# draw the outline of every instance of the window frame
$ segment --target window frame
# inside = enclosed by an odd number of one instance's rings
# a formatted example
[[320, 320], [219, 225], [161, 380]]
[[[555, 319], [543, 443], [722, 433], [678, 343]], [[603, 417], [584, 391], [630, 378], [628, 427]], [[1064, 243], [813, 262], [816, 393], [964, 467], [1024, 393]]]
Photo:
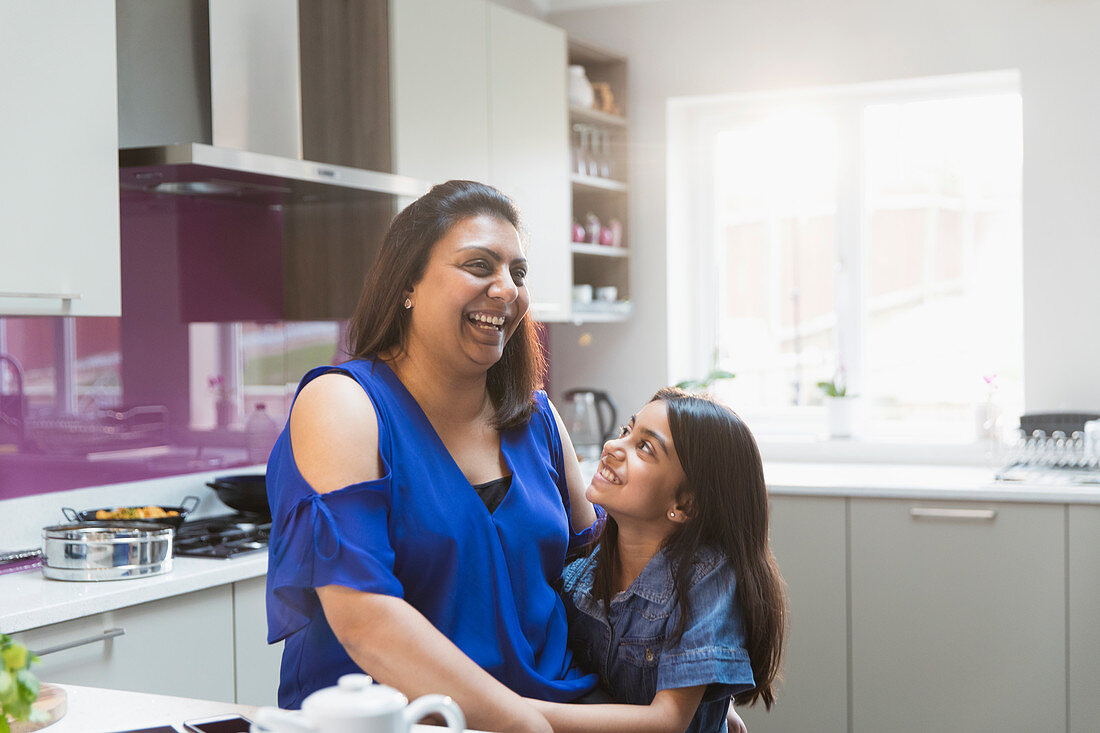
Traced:
[[[867, 329], [866, 307], [868, 299], [866, 272], [871, 217], [864, 214], [866, 171], [862, 138], [862, 111], [867, 105], [915, 102], [1021, 91], [1019, 71], [1007, 70], [979, 73], [802, 89], [671, 99], [667, 102], [667, 216], [668, 366], [670, 381], [675, 382], [709, 372], [718, 346], [719, 309], [713, 306], [723, 295], [718, 283], [725, 264], [723, 248], [714, 246], [722, 222], [716, 214], [714, 182], [714, 139], [718, 133], [778, 110], [810, 104], [815, 111], [826, 109], [837, 119], [841, 145], [836, 206], [836, 271], [834, 275], [838, 361], [845, 365], [847, 382], [852, 393], [861, 394]], [[815, 440], [811, 426], [824, 426], [824, 410], [819, 406], [777, 408], [755, 416], [765, 428], [761, 433], [777, 435], [784, 445], [801, 438]], [[913, 439], [900, 442], [930, 446], [934, 440]]]

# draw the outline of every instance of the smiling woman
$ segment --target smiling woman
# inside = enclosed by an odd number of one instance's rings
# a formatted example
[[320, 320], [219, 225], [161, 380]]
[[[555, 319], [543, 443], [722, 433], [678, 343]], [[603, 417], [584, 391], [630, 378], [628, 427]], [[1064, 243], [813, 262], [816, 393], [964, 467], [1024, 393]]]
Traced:
[[333, 685], [342, 674], [364, 671], [413, 698], [429, 692], [452, 695], [474, 728], [548, 732], [547, 721], [518, 695], [566, 702], [590, 691], [595, 679], [577, 668], [568, 649], [564, 604], [555, 589], [569, 547], [586, 542], [597, 513], [586, 499], [575, 452], [540, 384], [545, 364], [527, 310], [526, 262], [517, 209], [508, 198], [488, 185], [453, 180], [437, 187], [396, 216], [384, 240], [349, 328], [349, 363], [313, 369], [303, 378], [288, 423], [269, 460], [267, 482], [273, 518], [268, 579], [269, 642], [285, 639], [279, 706], [296, 709], [311, 692]]

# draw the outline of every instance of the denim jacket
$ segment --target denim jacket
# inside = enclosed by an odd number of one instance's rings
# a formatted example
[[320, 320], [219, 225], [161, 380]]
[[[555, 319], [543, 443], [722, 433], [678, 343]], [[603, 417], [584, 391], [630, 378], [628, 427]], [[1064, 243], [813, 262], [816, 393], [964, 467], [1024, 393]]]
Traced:
[[650, 704], [658, 690], [703, 685], [708, 685], [687, 733], [709, 733], [725, 731], [725, 718], [730, 696], [755, 687], [750, 662], [745, 646], [743, 626], [735, 599], [736, 578], [727, 557], [711, 548], [703, 548], [695, 557], [688, 591], [692, 610], [682, 638], [674, 644], [671, 639], [681, 616], [670, 565], [663, 551], [654, 556], [628, 589], [612, 597], [609, 619], [602, 601], [592, 594], [596, 551], [567, 565], [563, 575], [564, 594], [569, 618], [570, 645], [581, 665], [598, 673], [603, 686], [616, 703]]

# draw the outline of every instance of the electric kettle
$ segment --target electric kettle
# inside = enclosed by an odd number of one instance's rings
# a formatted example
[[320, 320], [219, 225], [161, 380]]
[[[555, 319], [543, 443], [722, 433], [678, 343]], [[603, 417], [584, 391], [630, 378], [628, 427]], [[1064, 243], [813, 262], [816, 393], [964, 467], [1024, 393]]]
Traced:
[[257, 722], [251, 726], [252, 733], [408, 733], [419, 720], [433, 713], [440, 713], [446, 721], [448, 730], [465, 732], [465, 718], [457, 704], [449, 697], [441, 695], [425, 695], [409, 703], [406, 697], [394, 688], [374, 683], [367, 674], [346, 674], [339, 678], [337, 686], [315, 691], [304, 700], [301, 711], [291, 711], [268, 707], [257, 710]]
[[579, 458], [583, 460], [597, 460], [602, 452], [603, 443], [615, 435], [617, 424], [617, 407], [606, 392], [585, 388], [569, 390], [565, 393], [561, 416]]

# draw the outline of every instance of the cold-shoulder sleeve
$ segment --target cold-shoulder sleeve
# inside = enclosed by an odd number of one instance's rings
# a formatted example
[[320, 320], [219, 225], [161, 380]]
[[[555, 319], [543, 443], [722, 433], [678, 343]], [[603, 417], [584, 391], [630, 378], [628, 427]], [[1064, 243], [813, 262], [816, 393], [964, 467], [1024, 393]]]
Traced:
[[403, 597], [403, 587], [394, 574], [394, 555], [389, 532], [389, 516], [391, 505], [391, 473], [384, 461], [384, 477], [356, 484], [319, 495], [298, 472], [290, 456], [288, 431], [283, 432], [268, 464], [268, 489], [272, 515], [267, 586], [268, 642], [274, 643], [303, 628], [320, 608], [315, 588], [328, 585], [338, 585], [361, 591]]

